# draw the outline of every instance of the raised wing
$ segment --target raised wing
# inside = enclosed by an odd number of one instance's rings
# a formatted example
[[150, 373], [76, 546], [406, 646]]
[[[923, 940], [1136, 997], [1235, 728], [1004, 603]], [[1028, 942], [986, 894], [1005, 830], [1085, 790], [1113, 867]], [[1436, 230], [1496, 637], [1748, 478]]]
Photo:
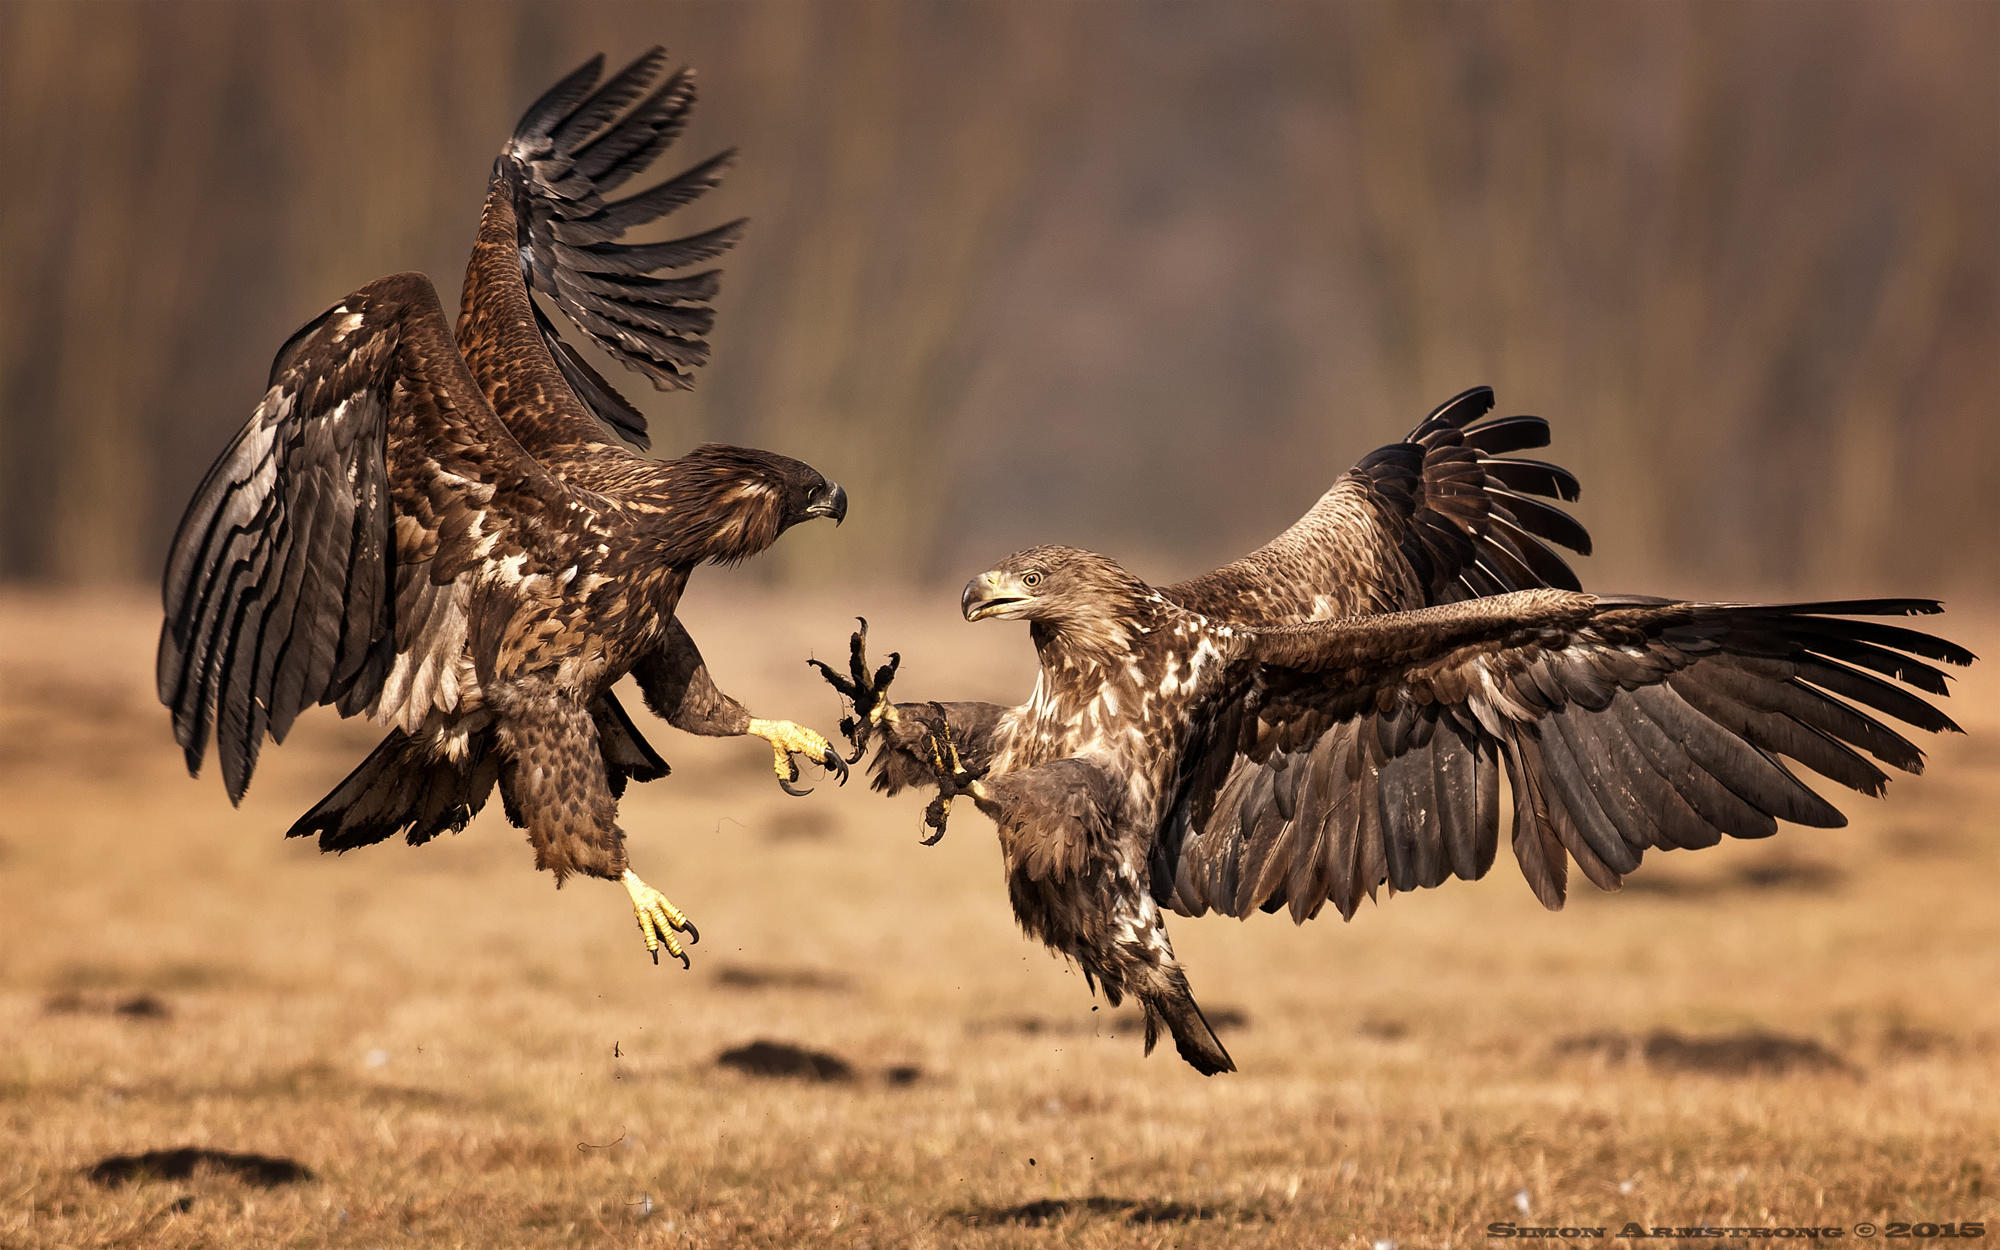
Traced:
[[1575, 477], [1557, 466], [1507, 454], [1548, 445], [1548, 424], [1537, 416], [1484, 420], [1495, 404], [1491, 389], [1480, 386], [1445, 402], [1400, 442], [1373, 451], [1346, 473], [1301, 519], [1263, 548], [1215, 571], [1160, 591], [1170, 601], [1220, 621], [1270, 625], [1401, 610], [1536, 587], [1578, 588], [1579, 583], [1554, 545], [1589, 554], [1589, 534], [1570, 515], [1542, 499], [1574, 500], [1579, 493]]
[[[696, 96], [693, 72], [684, 68], [663, 77], [667, 54], [657, 46], [598, 87], [604, 58], [594, 58], [550, 89], [525, 113], [495, 167], [479, 241], [463, 293], [460, 338], [483, 381], [492, 367], [534, 374], [533, 384], [512, 390], [543, 393], [545, 403], [504, 408], [501, 414], [529, 447], [595, 441], [597, 430], [579, 422], [573, 406], [545, 398], [556, 388], [543, 376], [551, 362], [566, 387], [619, 436], [640, 447], [648, 446], [645, 418], [567, 343], [528, 291], [542, 293], [598, 346], [663, 389], [692, 387], [693, 374], [707, 359], [719, 274], [713, 269], [682, 273], [719, 256], [741, 236], [742, 220], [664, 242], [619, 243], [627, 231], [653, 223], [716, 186], [735, 153], [727, 150], [643, 191], [618, 199], [606, 198], [654, 161], [683, 129]], [[547, 354], [494, 350], [532, 320]]]
[[1925, 659], [1965, 665], [1975, 657], [1951, 643], [1897, 625], [1842, 618], [1937, 612], [1934, 601], [1885, 600], [1764, 606], [1698, 604], [1537, 591], [1369, 619], [1283, 627], [1252, 634], [1248, 650], [1264, 666], [1213, 727], [1158, 844], [1154, 888], [1177, 911], [1241, 915], [1287, 907], [1300, 922], [1331, 901], [1344, 918], [1383, 884], [1395, 892], [1484, 876], [1496, 856], [1501, 768], [1514, 795], [1513, 852], [1532, 890], [1552, 910], [1563, 903], [1569, 858], [1600, 888], [1615, 889], [1648, 848], [1695, 847], [1774, 833], [1779, 819], [1822, 828], [1846, 823], [1840, 812], [1800, 781], [1784, 759], [1864, 794], [1879, 795], [1888, 778], [1878, 763], [1917, 773], [1924, 755], [1891, 725], [1957, 732], [1950, 719], [1905, 687], [1943, 696], [1947, 677]]
[[[482, 586], [499, 579], [514, 587], [537, 572], [565, 567], [566, 523], [592, 516], [588, 503], [545, 473], [496, 421], [453, 343], [435, 292], [422, 274], [400, 274], [362, 288], [303, 328], [278, 353], [264, 400], [198, 488], [174, 538], [165, 573], [157, 679], [191, 772], [198, 772], [213, 733], [232, 801], [246, 790], [264, 734], [281, 742], [300, 711], [336, 701], [343, 715], [365, 710], [410, 729], [433, 707], [451, 710], [473, 675], [462, 664], [471, 607]], [[500, 573], [495, 550], [517, 558]]]

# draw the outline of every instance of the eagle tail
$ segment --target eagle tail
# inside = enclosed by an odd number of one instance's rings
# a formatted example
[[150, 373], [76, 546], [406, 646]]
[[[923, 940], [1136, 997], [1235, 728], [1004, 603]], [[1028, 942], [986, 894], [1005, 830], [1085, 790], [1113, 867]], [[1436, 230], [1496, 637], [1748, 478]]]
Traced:
[[317, 835], [321, 851], [341, 852], [380, 842], [404, 830], [410, 845], [420, 845], [446, 831], [460, 832], [485, 803], [498, 776], [498, 758], [487, 749], [486, 735], [475, 736], [464, 759], [445, 758], [399, 730], [392, 732], [347, 778], [290, 828], [287, 838]]
[[600, 748], [605, 764], [608, 783], [614, 798], [621, 798], [630, 780], [648, 782], [668, 776], [672, 770], [644, 737], [613, 694], [609, 690], [592, 703], [592, 714], [598, 730]]
[[1209, 1076], [1237, 1070], [1233, 1060], [1200, 1009], [1178, 967], [1172, 967], [1161, 980], [1166, 984], [1157, 988], [1151, 987], [1140, 992], [1145, 1011], [1145, 1048], [1148, 1055], [1156, 1045], [1162, 1025], [1171, 1032], [1180, 1056], [1199, 1072]]

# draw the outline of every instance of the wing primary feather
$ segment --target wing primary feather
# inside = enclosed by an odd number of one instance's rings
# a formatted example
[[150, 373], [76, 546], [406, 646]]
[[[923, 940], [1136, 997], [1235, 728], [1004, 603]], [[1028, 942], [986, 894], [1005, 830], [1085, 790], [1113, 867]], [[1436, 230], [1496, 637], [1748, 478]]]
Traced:
[[[1814, 827], [1840, 827], [1846, 823], [1844, 816], [1764, 752], [1702, 714], [1681, 691], [1682, 677], [1679, 673], [1664, 683], [1690, 707], [1690, 727], [1683, 740], [1691, 759], [1724, 786], [1765, 815], [1767, 821], [1772, 817]], [[1752, 835], [1730, 829], [1735, 836], [1767, 836], [1776, 829], [1774, 823]]]
[[[1508, 550], [1529, 567], [1540, 585], [1567, 590], [1581, 590], [1580, 582], [1564, 560], [1540, 539], [1516, 524], [1510, 516], [1497, 508], [1490, 518], [1489, 525], [1508, 539]], [[1589, 554], [1587, 535], [1584, 546], [1576, 549], [1581, 554]]]
[[1584, 555], [1591, 553], [1591, 539], [1583, 526], [1568, 513], [1529, 495], [1511, 494], [1506, 499], [1507, 518], [1522, 529], [1542, 539], [1561, 545]]
[[1963, 733], [1962, 729], [1948, 716], [1918, 696], [1864, 672], [1829, 659], [1808, 655], [1797, 662], [1798, 677], [1828, 692], [1862, 704], [1918, 728], [1933, 732]]
[[1538, 416], [1516, 415], [1487, 422], [1466, 430], [1463, 436], [1464, 444], [1490, 457], [1496, 457], [1519, 451], [1543, 448], [1550, 444], [1550, 429], [1547, 421]]
[[1580, 497], [1580, 484], [1573, 474], [1557, 465], [1533, 459], [1489, 458], [1480, 463], [1485, 473], [1514, 492], [1535, 494], [1573, 502]]
[[[1602, 800], [1599, 788], [1602, 778], [1596, 777], [1568, 737], [1569, 717], [1560, 711], [1539, 721], [1535, 747], [1557, 801], [1552, 807], [1552, 816], [1565, 816], [1581, 842], [1570, 844], [1572, 856], [1594, 882], [1605, 888], [1615, 888], [1616, 878], [1635, 869], [1640, 861], [1639, 851], [1629, 842]], [[1558, 834], [1564, 832], [1558, 820]]]
[[1518, 738], [1509, 742], [1505, 757], [1514, 810], [1512, 845], [1518, 865], [1529, 887], [1545, 908], [1552, 911], [1561, 910], [1566, 896], [1567, 858], [1558, 837], [1550, 826], [1548, 806], [1532, 768], [1529, 743]]
[[1428, 427], [1441, 426], [1463, 429], [1493, 410], [1496, 400], [1492, 388], [1484, 385], [1470, 388], [1447, 400], [1432, 411], [1418, 427], [1419, 433]]
[[[665, 63], [666, 50], [655, 44], [577, 105], [550, 132], [551, 146], [558, 151], [567, 150], [593, 135], [621, 111], [644, 94]], [[589, 80], [593, 82], [604, 61], [600, 54], [588, 68], [592, 70]]]
[[600, 52], [546, 91], [527, 110], [516, 127], [516, 138], [545, 138], [563, 117], [567, 117], [590, 90], [603, 70], [604, 58]]

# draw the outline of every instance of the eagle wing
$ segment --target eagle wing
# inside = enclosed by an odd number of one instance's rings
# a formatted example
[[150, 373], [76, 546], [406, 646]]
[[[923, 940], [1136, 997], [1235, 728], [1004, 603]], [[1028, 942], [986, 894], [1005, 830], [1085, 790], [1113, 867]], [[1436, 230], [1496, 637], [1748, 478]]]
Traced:
[[337, 702], [343, 715], [366, 709], [407, 730], [435, 707], [449, 711], [459, 703], [473, 596], [482, 585], [501, 580], [515, 589], [536, 572], [564, 568], [576, 521], [593, 515], [586, 499], [546, 474], [494, 417], [455, 346], [434, 289], [423, 275], [406, 272], [366, 285], [299, 331], [277, 354], [264, 400], [197, 489], [172, 543], [164, 580], [165, 619], [158, 654], [158, 688], [192, 772], [199, 770], [212, 732], [232, 800], [245, 792], [265, 733], [280, 742], [305, 707]]
[[1571, 516], [1543, 499], [1575, 500], [1577, 480], [1559, 466], [1507, 454], [1548, 445], [1548, 423], [1531, 415], [1485, 420], [1495, 404], [1492, 390], [1480, 386], [1441, 404], [1401, 442], [1378, 448], [1346, 473], [1299, 521], [1262, 548], [1226, 566], [1160, 591], [1170, 601], [1219, 621], [1266, 625], [1402, 610], [1537, 587], [1578, 588], [1578, 581], [1554, 545], [1589, 554], [1589, 534]]
[[[548, 297], [596, 345], [661, 388], [686, 389], [707, 357], [719, 276], [715, 269], [676, 274], [717, 257], [738, 241], [744, 222], [739, 220], [685, 237], [646, 243], [619, 243], [625, 232], [654, 222], [716, 187], [735, 153], [727, 150], [643, 191], [616, 199], [607, 198], [672, 144], [688, 120], [695, 97], [694, 73], [685, 67], [663, 77], [667, 53], [656, 46], [598, 87], [604, 59], [599, 55], [555, 85], [527, 110], [495, 166], [481, 242], [497, 246], [503, 262], [484, 272], [477, 261], [468, 276], [465, 305], [470, 315], [491, 306], [515, 325], [531, 320], [563, 381], [613, 431], [639, 448], [649, 446], [645, 418], [564, 340], [529, 291]], [[529, 444], [581, 441], [555, 405], [507, 412], [508, 423]], [[514, 352], [511, 367], [527, 367]]]
[[1569, 858], [1600, 888], [1615, 889], [1648, 847], [1697, 847], [1774, 833], [1777, 819], [1826, 828], [1846, 823], [1840, 812], [1801, 782], [1780, 757], [1864, 794], [1879, 795], [1888, 779], [1878, 763], [1917, 773], [1924, 757], [1890, 722], [1938, 733], [1958, 726], [1910, 689], [1945, 695], [1946, 675], [1924, 660], [1969, 664], [1970, 652], [1927, 634], [1880, 622], [1841, 618], [1938, 612], [1934, 601], [1885, 600], [1750, 607], [1602, 597], [1543, 590], [1380, 617], [1274, 628], [1249, 634], [1250, 674], [1210, 727], [1156, 845], [1155, 891], [1179, 912], [1241, 915], [1287, 907], [1300, 922], [1331, 901], [1344, 918], [1384, 883], [1394, 892], [1484, 876], [1496, 856], [1501, 769], [1514, 797], [1513, 852], [1532, 890], [1552, 910], [1563, 903]]

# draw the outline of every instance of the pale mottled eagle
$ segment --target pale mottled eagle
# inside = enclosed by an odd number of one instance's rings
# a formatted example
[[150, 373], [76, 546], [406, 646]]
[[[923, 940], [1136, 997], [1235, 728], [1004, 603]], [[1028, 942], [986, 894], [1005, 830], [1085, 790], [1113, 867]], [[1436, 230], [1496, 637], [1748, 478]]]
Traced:
[[281, 743], [301, 710], [322, 703], [390, 725], [388, 738], [289, 832], [341, 852], [403, 834], [412, 846], [465, 826], [498, 785], [508, 818], [528, 831], [539, 869], [623, 881], [655, 963], [661, 946], [688, 963], [676, 933], [699, 937], [682, 912], [630, 871], [616, 804], [627, 783], [668, 773], [611, 691], [629, 672], [654, 713], [687, 732], [766, 738], [782, 785], [794, 794], [799, 752], [846, 776], [846, 766], [821, 735], [787, 721], [758, 719], [718, 689], [675, 610], [694, 567], [755, 556], [797, 522], [845, 516], [845, 492], [807, 464], [765, 451], [711, 444], [660, 463], [610, 442], [608, 432], [644, 447], [645, 420], [560, 337], [536, 297], [549, 301], [612, 357], [664, 387], [686, 387], [707, 357], [717, 271], [697, 268], [735, 242], [741, 222], [662, 242], [617, 241], [716, 186], [730, 152], [624, 198], [610, 197], [675, 139], [694, 100], [694, 79], [656, 48], [599, 86], [601, 56], [561, 81], [529, 109], [495, 164], [454, 331], [428, 278], [408, 272], [367, 284], [310, 322], [279, 350], [262, 403], [198, 488], [174, 539], [166, 570], [157, 684], [191, 772], [198, 772], [213, 733], [231, 801], [245, 793], [265, 734]]
[[820, 668], [855, 703], [853, 760], [877, 736], [876, 787], [940, 786], [926, 819], [939, 837], [952, 795], [966, 793], [997, 823], [1011, 903], [1025, 932], [1072, 958], [1114, 1005], [1130, 993], [1144, 1004], [1148, 1052], [1164, 1024], [1187, 1062], [1209, 1075], [1235, 1066], [1197, 1007], [1168, 939], [1164, 912], [1316, 916], [1327, 902], [1350, 919], [1362, 898], [1484, 876], [1496, 857], [1503, 772], [1512, 796], [1512, 852], [1533, 892], [1551, 910], [1563, 905], [1569, 860], [1600, 888], [1615, 889], [1648, 848], [1692, 848], [1774, 833], [1779, 820], [1824, 827], [1844, 824], [1842, 814], [1799, 780], [1785, 760], [1867, 795], [1882, 793], [1885, 765], [1916, 773], [1924, 757], [1890, 722], [1935, 732], [1958, 726], [1905, 687], [1943, 696], [1947, 678], [1924, 659], [1969, 664], [1967, 650], [1908, 628], [1846, 617], [1936, 613], [1929, 599], [1745, 605], [1584, 594], [1550, 542], [1587, 553], [1588, 536], [1568, 514], [1534, 496], [1575, 499], [1576, 481], [1562, 468], [1506, 454], [1547, 444], [1547, 425], [1533, 416], [1486, 420], [1493, 398], [1483, 387], [1448, 401], [1402, 441], [1369, 454], [1290, 529], [1252, 555], [1191, 581], [1154, 589], [1103, 556], [1062, 546], [1020, 551], [964, 588], [965, 618], [1028, 620], [1041, 671], [1026, 704], [891, 703], [885, 695], [896, 660], [871, 673], [857, 632], [847, 679]]

